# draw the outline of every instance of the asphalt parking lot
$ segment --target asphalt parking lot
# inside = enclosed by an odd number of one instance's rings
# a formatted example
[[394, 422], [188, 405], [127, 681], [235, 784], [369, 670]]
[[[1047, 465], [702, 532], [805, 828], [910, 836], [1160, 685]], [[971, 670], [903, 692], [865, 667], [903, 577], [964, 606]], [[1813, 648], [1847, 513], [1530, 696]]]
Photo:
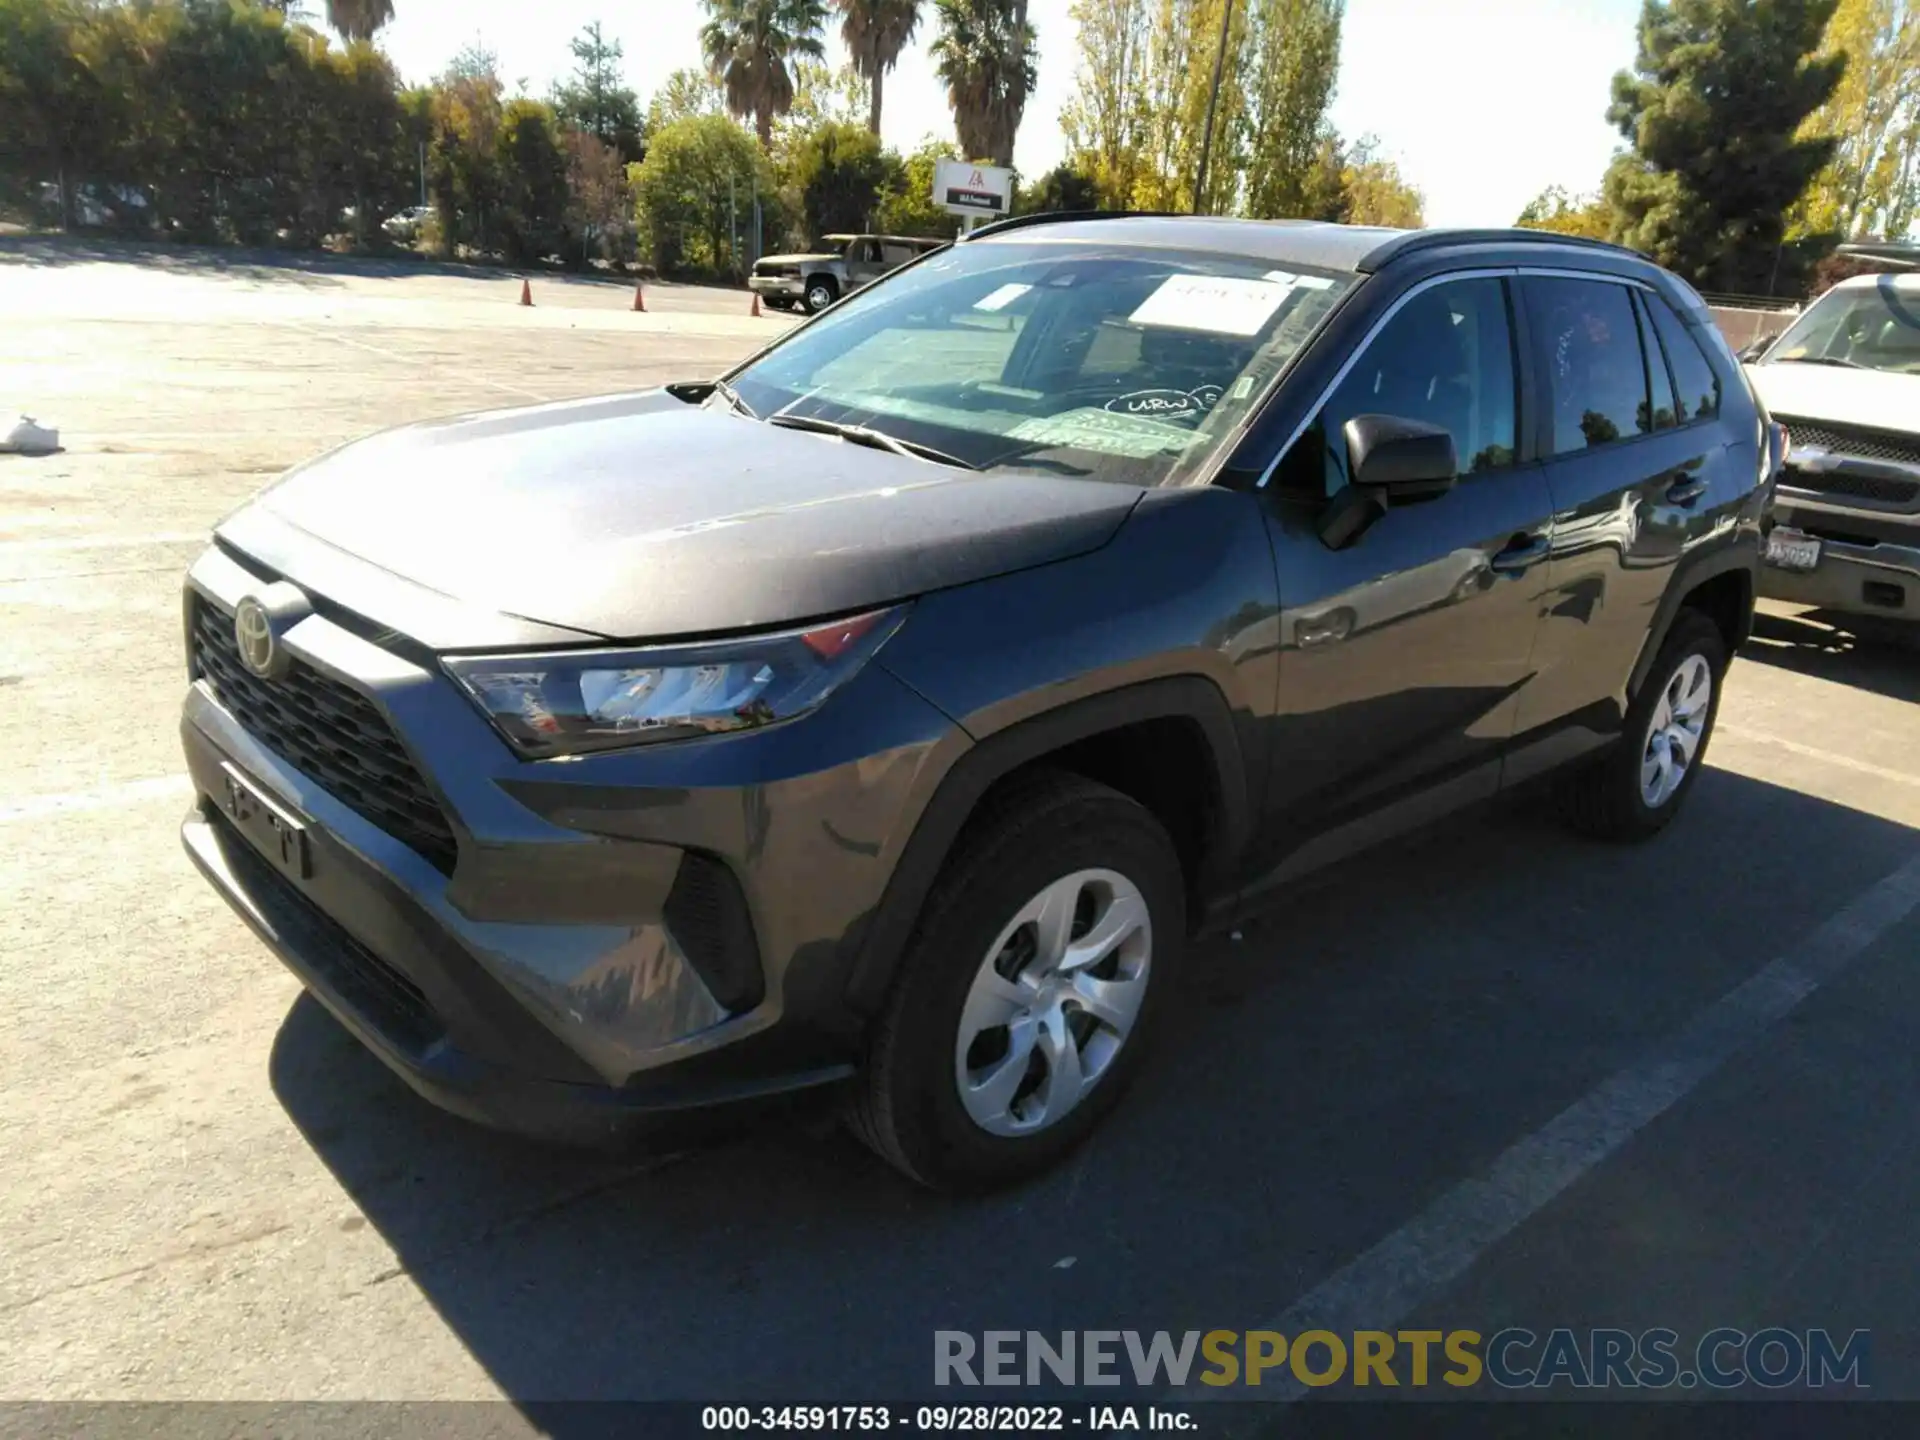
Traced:
[[1474, 1328], [1869, 1329], [1874, 1394], [1920, 1398], [1920, 1300], [1912, 1219], [1920, 1189], [1920, 649], [1837, 618], [1769, 609], [1730, 678], [1709, 765], [1683, 819], [1651, 846], [1621, 850], [1571, 839], [1534, 805], [1509, 805], [1346, 867], [1196, 956], [1153, 1078], [1070, 1165], [1033, 1186], [984, 1201], [950, 1202], [909, 1188], [821, 1116], [679, 1155], [613, 1162], [497, 1139], [425, 1107], [353, 1043], [195, 876], [175, 837], [188, 794], [178, 747], [180, 576], [212, 523], [285, 466], [386, 423], [707, 376], [793, 322], [748, 316], [741, 293], [650, 286], [645, 316], [623, 286], [536, 279], [534, 309], [517, 307], [517, 279], [0, 242], [0, 415], [24, 409], [63, 430], [64, 454], [0, 464], [0, 1184], [0, 1399], [869, 1399], [920, 1396], [931, 1386], [935, 1330]]

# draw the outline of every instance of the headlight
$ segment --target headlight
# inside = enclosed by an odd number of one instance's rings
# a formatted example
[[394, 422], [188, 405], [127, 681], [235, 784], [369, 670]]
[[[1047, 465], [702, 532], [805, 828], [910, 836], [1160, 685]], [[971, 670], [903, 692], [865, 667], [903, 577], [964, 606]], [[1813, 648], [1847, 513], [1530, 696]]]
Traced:
[[444, 667], [516, 750], [529, 758], [553, 757], [756, 727], [793, 718], [814, 709], [867, 662], [903, 620], [906, 608], [896, 606], [798, 630], [699, 644], [618, 651], [577, 651], [444, 658]]

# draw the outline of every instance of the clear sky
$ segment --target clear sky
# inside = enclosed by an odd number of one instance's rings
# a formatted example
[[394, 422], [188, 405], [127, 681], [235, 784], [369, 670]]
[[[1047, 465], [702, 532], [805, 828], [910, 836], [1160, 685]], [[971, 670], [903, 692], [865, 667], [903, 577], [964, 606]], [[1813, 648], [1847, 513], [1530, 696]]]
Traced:
[[[1426, 196], [1428, 221], [1440, 225], [1509, 225], [1530, 197], [1552, 183], [1577, 192], [1594, 189], [1618, 138], [1604, 120], [1610, 77], [1632, 60], [1639, 0], [1349, 0], [1334, 122], [1350, 138], [1371, 132]], [[380, 40], [409, 80], [425, 80], [475, 38], [499, 55], [503, 77], [539, 95], [573, 66], [567, 41], [594, 18], [624, 46], [627, 78], [644, 100], [673, 69], [699, 64], [697, 32], [705, 14], [696, 0], [396, 0], [396, 18]], [[1015, 162], [1028, 176], [1043, 172], [1063, 156], [1057, 115], [1074, 88], [1075, 38], [1066, 0], [1032, 0], [1030, 14], [1040, 41], [1039, 83], [1018, 137]], [[926, 51], [934, 30], [930, 3], [919, 36], [887, 83], [883, 125], [887, 142], [906, 149], [930, 133], [951, 138], [951, 118]], [[846, 58], [832, 36], [828, 58], [837, 64]]]

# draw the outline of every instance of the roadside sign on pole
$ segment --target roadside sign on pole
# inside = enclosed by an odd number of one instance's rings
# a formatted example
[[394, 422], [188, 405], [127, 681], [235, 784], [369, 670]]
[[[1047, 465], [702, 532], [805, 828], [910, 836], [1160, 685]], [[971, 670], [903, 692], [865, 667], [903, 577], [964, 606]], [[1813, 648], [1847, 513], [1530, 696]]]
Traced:
[[951, 159], [936, 161], [933, 202], [951, 213], [974, 217], [997, 218], [1010, 213], [1013, 183], [1013, 172], [1006, 168], [975, 164]]

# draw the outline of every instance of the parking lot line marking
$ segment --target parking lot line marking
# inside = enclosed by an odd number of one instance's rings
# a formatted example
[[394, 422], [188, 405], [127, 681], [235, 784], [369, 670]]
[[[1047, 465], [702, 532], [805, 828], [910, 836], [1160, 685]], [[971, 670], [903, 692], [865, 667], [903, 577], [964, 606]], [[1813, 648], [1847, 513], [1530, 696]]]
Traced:
[[191, 778], [183, 773], [121, 783], [93, 790], [31, 797], [0, 804], [0, 824], [61, 814], [103, 809], [157, 798], [184, 797], [192, 793]]
[[[1606, 1160], [1848, 965], [1920, 905], [1920, 854], [1856, 897], [1798, 943], [1550, 1121], [1503, 1152], [1482, 1175], [1460, 1182], [1419, 1214], [1308, 1291], [1262, 1327], [1290, 1337], [1315, 1328], [1346, 1336], [1357, 1330], [1392, 1330], [1413, 1311], [1443, 1293], [1489, 1250]], [[1308, 1392], [1289, 1371], [1282, 1382], [1262, 1391], [1190, 1384], [1169, 1396], [1184, 1401], [1225, 1397], [1290, 1403]]]
[[1911, 774], [1761, 731], [1720, 723], [1718, 733], [1749, 742], [1769, 745], [1811, 759], [1899, 784], [1920, 787], [1920, 774]]
[[[406, 356], [356, 339], [303, 325], [293, 324], [289, 328], [320, 338], [365, 351], [404, 366], [413, 367], [415, 362]], [[487, 377], [468, 374], [464, 378], [509, 394], [540, 403], [553, 403], [553, 397], [528, 389], [493, 380]]]
[[211, 532], [203, 529], [189, 532], [166, 532], [129, 536], [89, 536], [18, 539], [0, 539], [0, 552], [57, 552], [61, 551], [144, 547], [154, 545], [205, 544]]

